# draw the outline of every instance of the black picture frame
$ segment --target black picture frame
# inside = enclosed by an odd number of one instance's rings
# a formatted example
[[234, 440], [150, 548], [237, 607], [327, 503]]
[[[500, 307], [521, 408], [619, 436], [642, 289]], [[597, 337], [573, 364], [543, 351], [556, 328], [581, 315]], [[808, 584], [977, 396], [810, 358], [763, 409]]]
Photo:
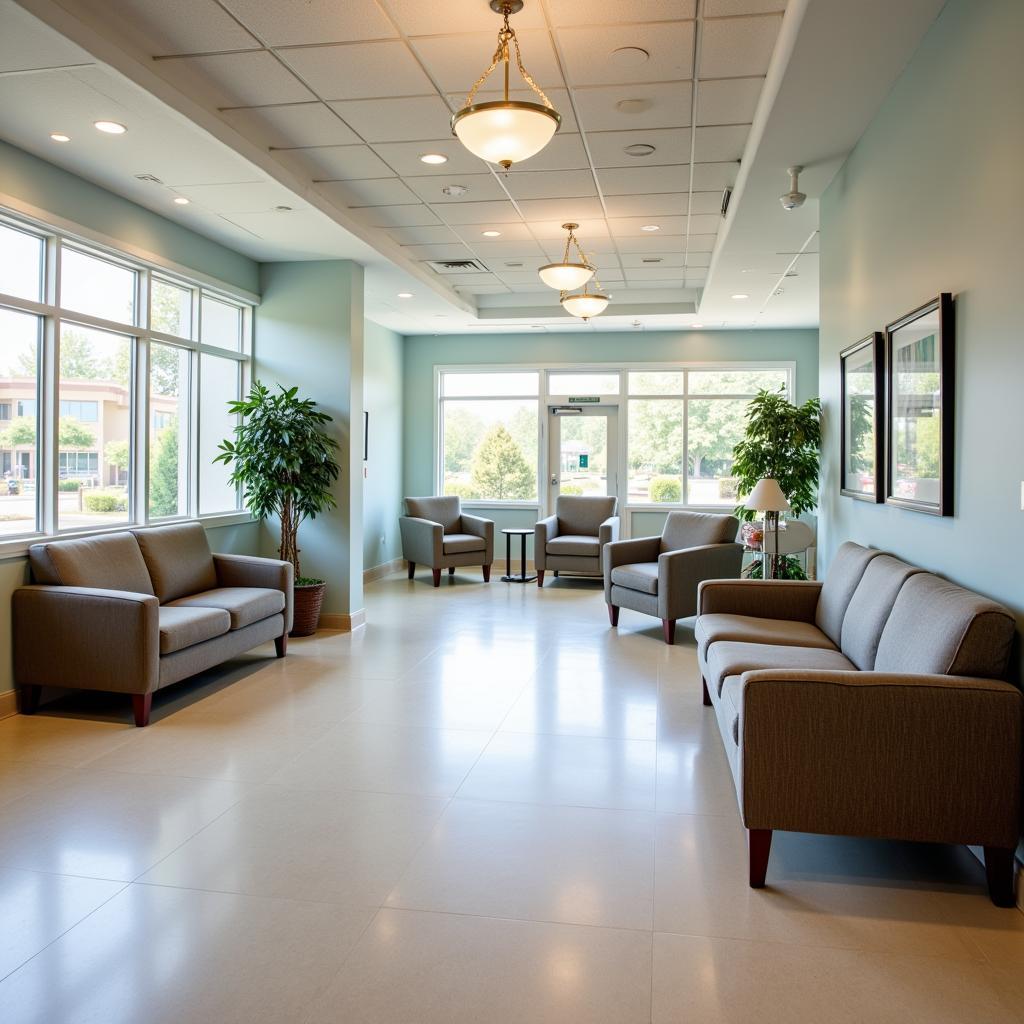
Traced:
[[363, 418], [364, 422], [363, 439], [363, 460], [364, 462], [368, 461], [368, 439], [369, 417], [369, 412], [364, 410]]
[[[845, 496], [877, 504], [884, 501], [885, 462], [885, 338], [883, 332], [875, 331], [840, 352], [841, 393], [840, 420], [840, 493]], [[865, 357], [870, 358], [871, 387], [870, 394], [872, 401], [871, 413], [873, 437], [871, 448], [874, 461], [871, 487], [858, 489], [848, 485], [853, 454], [850, 448], [850, 425], [854, 412], [850, 386], [851, 372], [863, 366]]]
[[[941, 294], [886, 326], [886, 504], [932, 515], [948, 517], [953, 515], [954, 482], [955, 315], [952, 293]], [[930, 391], [918, 391], [906, 386], [918, 373], [927, 388], [926, 374], [937, 374], [937, 386]], [[920, 435], [924, 424], [928, 424], [927, 448]], [[912, 477], [909, 465], [923, 467]], [[910, 367], [901, 373], [901, 366]]]

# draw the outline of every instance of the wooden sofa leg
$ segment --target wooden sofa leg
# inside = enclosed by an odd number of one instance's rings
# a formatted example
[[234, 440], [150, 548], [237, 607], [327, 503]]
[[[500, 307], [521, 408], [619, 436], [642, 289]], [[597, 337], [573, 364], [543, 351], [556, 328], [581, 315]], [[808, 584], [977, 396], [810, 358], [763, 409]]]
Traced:
[[412, 580], [414, 578], [416, 563], [412, 561], [408, 561], [408, 579]]
[[538, 588], [544, 587], [543, 586], [545, 570], [537, 570], [537, 580]]
[[712, 706], [712, 702], [706, 680], [702, 677], [703, 699], [704, 706]]
[[283, 634], [275, 639], [275, 645], [277, 658], [285, 658], [287, 651], [287, 634]]
[[772, 829], [749, 829], [748, 834], [749, 878], [749, 884], [751, 888], [764, 888], [766, 875], [769, 860], [772, 837]]
[[436, 568], [432, 570], [433, 580], [433, 585], [436, 589], [440, 586], [441, 572], [441, 568]]
[[32, 715], [37, 711], [40, 703], [42, 689], [42, 685], [32, 685], [21, 686], [21, 702], [20, 713], [26, 715]]
[[482, 566], [483, 579], [485, 583], [490, 582], [491, 570], [491, 564], [486, 564]]
[[1015, 900], [1013, 883], [1014, 877], [1014, 861], [1015, 851], [1011, 849], [985, 846], [984, 857], [989, 893], [992, 903], [998, 907], [1011, 908], [1015, 906]]
[[676, 620], [662, 619], [664, 640], [667, 645], [674, 645], [675, 641]]
[[612, 627], [617, 627], [619, 619], [619, 607], [609, 603], [607, 606], [610, 623]]
[[132, 700], [135, 723], [137, 727], [144, 727], [148, 725], [150, 716], [152, 700], [152, 693], [144, 694], [132, 694]]

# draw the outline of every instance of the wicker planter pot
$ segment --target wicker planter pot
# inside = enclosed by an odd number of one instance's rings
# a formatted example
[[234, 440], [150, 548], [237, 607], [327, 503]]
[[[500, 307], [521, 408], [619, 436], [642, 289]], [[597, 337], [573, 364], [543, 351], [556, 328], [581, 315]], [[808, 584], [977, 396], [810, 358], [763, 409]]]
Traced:
[[300, 637], [313, 635], [317, 630], [320, 613], [326, 587], [325, 582], [316, 584], [298, 585], [294, 587], [294, 608], [293, 627], [288, 636]]

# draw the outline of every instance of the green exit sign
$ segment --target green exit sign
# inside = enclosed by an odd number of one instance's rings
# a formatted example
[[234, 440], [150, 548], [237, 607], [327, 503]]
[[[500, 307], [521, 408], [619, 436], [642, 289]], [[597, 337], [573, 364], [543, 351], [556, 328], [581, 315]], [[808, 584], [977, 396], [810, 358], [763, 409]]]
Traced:
[[589, 456], [586, 454], [580, 454], [578, 457], [578, 464], [580, 469], [585, 469], [589, 468]]
[[569, 404], [596, 404], [600, 401], [599, 396], [578, 396], [576, 397], [569, 397]]

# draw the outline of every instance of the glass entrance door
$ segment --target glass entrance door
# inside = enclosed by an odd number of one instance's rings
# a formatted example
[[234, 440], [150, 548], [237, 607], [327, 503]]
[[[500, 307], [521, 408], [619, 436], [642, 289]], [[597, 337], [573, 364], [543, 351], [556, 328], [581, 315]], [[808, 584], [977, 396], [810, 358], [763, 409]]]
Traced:
[[618, 496], [617, 421], [617, 408], [613, 406], [555, 407], [549, 410], [549, 509], [553, 512], [558, 494], [572, 495]]

